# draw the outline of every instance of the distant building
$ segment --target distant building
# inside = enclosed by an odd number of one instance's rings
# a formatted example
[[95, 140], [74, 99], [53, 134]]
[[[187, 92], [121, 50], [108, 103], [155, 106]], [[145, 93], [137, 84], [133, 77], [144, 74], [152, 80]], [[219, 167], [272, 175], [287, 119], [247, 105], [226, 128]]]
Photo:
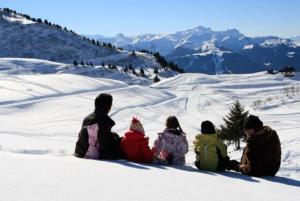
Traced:
[[295, 71], [296, 71], [294, 67], [288, 66], [279, 71], [281, 73], [285, 76], [288, 77], [294, 77], [295, 75]]
[[278, 74], [278, 71], [276, 70], [271, 69], [266, 72], [269, 74], [275, 75]]

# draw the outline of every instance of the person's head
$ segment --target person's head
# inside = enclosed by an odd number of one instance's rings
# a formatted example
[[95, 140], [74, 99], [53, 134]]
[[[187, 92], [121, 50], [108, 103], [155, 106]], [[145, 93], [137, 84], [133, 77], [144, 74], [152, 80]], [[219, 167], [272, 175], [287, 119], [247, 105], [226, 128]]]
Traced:
[[95, 112], [101, 115], [107, 115], [110, 111], [112, 106], [113, 98], [110, 94], [107, 94], [103, 93], [99, 95], [98, 95], [95, 100]]
[[130, 130], [131, 131], [137, 131], [141, 133], [145, 133], [143, 126], [139, 120], [137, 118], [133, 117], [131, 121]]
[[182, 130], [178, 120], [175, 116], [169, 116], [166, 121], [166, 125], [167, 129], [179, 129], [182, 133]]
[[244, 121], [244, 125], [243, 125], [245, 133], [248, 135], [246, 136], [251, 136], [255, 135], [255, 133], [261, 130], [262, 128], [263, 130], [263, 123], [257, 116], [251, 115], [247, 117], [246, 117]]
[[201, 133], [204, 134], [216, 134], [216, 132], [215, 127], [211, 121], [206, 120], [205, 122], [204, 120], [201, 124]]

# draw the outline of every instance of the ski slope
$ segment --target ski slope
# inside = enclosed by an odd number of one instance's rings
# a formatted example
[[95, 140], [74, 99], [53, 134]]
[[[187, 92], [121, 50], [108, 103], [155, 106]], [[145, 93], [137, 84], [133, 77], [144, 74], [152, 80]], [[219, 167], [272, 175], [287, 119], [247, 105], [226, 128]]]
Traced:
[[[152, 200], [187, 200], [191, 201], [196, 200], [298, 200], [300, 195], [300, 94], [297, 90], [300, 84], [300, 76], [286, 78], [281, 75], [270, 75], [263, 73], [236, 75], [225, 75], [181, 74], [150, 86], [130, 85], [121, 81], [102, 78], [94, 78], [72, 74], [12, 74], [0, 73], [0, 80], [0, 179], [0, 200], [11, 201], [52, 200], [113, 200]], [[276, 177], [257, 178], [245, 176], [234, 172], [215, 173], [196, 170], [193, 166], [195, 156], [193, 152], [192, 141], [199, 132], [201, 121], [211, 120], [218, 126], [224, 123], [222, 119], [229, 111], [229, 107], [237, 98], [251, 114], [259, 115], [265, 124], [277, 130], [282, 144], [282, 165]], [[164, 122], [169, 115], [176, 115], [188, 137], [190, 151], [187, 156], [187, 167], [167, 167], [138, 164], [125, 161], [99, 161], [78, 159], [72, 156], [80, 127], [84, 117], [93, 110], [95, 97], [103, 92], [112, 94], [114, 98], [113, 107], [110, 115], [116, 122], [116, 126], [112, 129], [121, 135], [127, 131], [132, 116], [138, 117], [144, 125], [146, 133], [150, 138], [151, 147], [158, 133], [164, 129]], [[229, 146], [229, 155], [235, 159], [239, 159], [242, 153]]]

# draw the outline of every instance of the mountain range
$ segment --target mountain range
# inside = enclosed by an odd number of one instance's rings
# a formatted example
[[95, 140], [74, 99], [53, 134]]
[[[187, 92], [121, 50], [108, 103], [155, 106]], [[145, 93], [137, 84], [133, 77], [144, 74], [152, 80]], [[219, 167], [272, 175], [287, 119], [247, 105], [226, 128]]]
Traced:
[[300, 44], [294, 40], [281, 38], [275, 36], [257, 37], [249, 37], [241, 33], [236, 29], [231, 29], [223, 31], [216, 31], [200, 26], [195, 28], [177, 32], [173, 34], [147, 34], [132, 36], [126, 36], [119, 34], [114, 37], [105, 37], [101, 35], [87, 36], [97, 40], [111, 43], [119, 47], [129, 50], [146, 50], [154, 52], [159, 52], [169, 60], [177, 64], [187, 72], [200, 72], [209, 74], [224, 73], [249, 73], [273, 69], [278, 70], [287, 65], [295, 66], [297, 70], [300, 70]]
[[[295, 40], [280, 38], [275, 36], [257, 37], [248, 37], [241, 33], [236, 29], [231, 29], [223, 31], [215, 31], [211, 29], [200, 26], [195, 28], [177, 32], [172, 34], [147, 34], [132, 36], [127, 36], [120, 34], [110, 38], [100, 35], [90, 36], [77, 34], [71, 30], [38, 18], [32, 18], [25, 14], [18, 13], [9, 9], [0, 9], [0, 57], [21, 58], [33, 58], [72, 64], [74, 60], [92, 63], [96, 65], [103, 64], [109, 64], [121, 66], [132, 66], [135, 68], [144, 68], [153, 69], [165, 67], [166, 63], [162, 64], [158, 58], [146, 52], [158, 52], [165, 57], [168, 61], [176, 64], [187, 72], [199, 72], [209, 74], [232, 73], [250, 73], [272, 69], [279, 70], [288, 65], [294, 66], [296, 70], [300, 70], [300, 42]], [[133, 50], [139, 51], [146, 50], [135, 54], [131, 54]]]

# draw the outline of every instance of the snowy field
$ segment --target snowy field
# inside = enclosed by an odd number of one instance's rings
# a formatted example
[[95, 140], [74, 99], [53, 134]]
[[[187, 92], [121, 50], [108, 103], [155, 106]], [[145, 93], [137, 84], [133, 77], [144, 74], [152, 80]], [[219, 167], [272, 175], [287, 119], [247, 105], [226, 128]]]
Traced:
[[[0, 78], [0, 201], [69, 201], [97, 200], [110, 201], [132, 200], [143, 201], [151, 201], [236, 200], [270, 200], [274, 201], [299, 200], [300, 192], [300, 76], [286, 78], [281, 75], [270, 75], [263, 73], [240, 75], [219, 75], [211, 76], [200, 74], [182, 74], [149, 86], [130, 85], [121, 81], [70, 74], [38, 74], [34, 75], [18, 74], [9, 74], [2, 72]], [[251, 114], [259, 115], [262, 120], [278, 132], [282, 146], [282, 165], [276, 177], [255, 178], [246, 176], [233, 172], [225, 172], [221, 173], [198, 171], [193, 167], [194, 157], [192, 142], [200, 127], [201, 121], [210, 120], [218, 126], [224, 123], [222, 119], [229, 111], [229, 107], [235, 99], [239, 100]], [[186, 167], [169, 167], [138, 164], [125, 161], [99, 161], [79, 159], [72, 156], [80, 127], [84, 117], [93, 110], [94, 98], [101, 92], [111, 93], [114, 98], [113, 106], [110, 116], [117, 122], [113, 130], [122, 135], [128, 128], [132, 115], [140, 118], [150, 139], [151, 147], [158, 133], [164, 129], [165, 120], [170, 114], [178, 117], [183, 129], [187, 134], [190, 147]], [[241, 152], [229, 147], [231, 157], [238, 160], [241, 156]]]

